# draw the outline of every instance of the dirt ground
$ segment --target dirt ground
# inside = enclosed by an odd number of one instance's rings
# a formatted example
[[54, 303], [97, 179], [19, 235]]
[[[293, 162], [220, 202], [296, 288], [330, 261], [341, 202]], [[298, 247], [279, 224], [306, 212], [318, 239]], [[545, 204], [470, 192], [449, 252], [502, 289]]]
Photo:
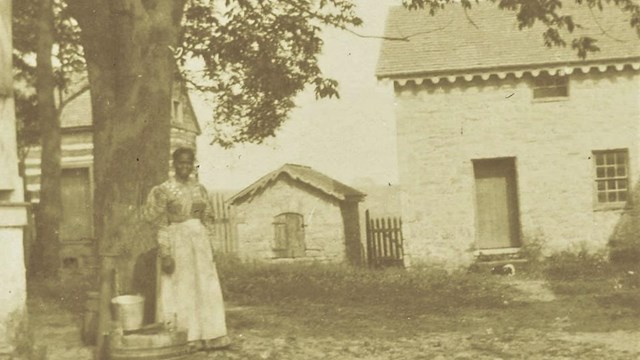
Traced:
[[[640, 324], [637, 320], [637, 312], [621, 313], [619, 309], [600, 305], [596, 307], [593, 296], [555, 295], [543, 281], [508, 280], [524, 294], [514, 303], [506, 303], [502, 309], [469, 309], [444, 311], [440, 313], [389, 309], [372, 307], [335, 307], [319, 304], [301, 303], [289, 303], [278, 306], [242, 306], [227, 303], [227, 318], [229, 331], [233, 344], [229, 349], [207, 354], [193, 354], [192, 360], [225, 359], [301, 359], [305, 360], [320, 359], [493, 359], [640, 359]], [[80, 340], [81, 311], [73, 312], [51, 301], [33, 298], [29, 304], [32, 325], [37, 339], [36, 346], [46, 346], [48, 360], [77, 360], [92, 359], [93, 349], [83, 346]]]

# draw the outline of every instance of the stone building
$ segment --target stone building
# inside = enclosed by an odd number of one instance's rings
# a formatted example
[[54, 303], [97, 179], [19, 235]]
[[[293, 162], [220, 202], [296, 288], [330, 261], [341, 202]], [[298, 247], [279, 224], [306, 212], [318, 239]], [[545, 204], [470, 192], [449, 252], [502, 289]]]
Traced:
[[[393, 82], [395, 91], [399, 165], [406, 257], [415, 261], [455, 266], [469, 264], [478, 255], [516, 253], [526, 245], [541, 247], [545, 254], [567, 250], [603, 251], [636, 204], [631, 200], [640, 169], [640, 44], [623, 13], [616, 9], [594, 10], [592, 15], [587, 8], [562, 7], [585, 27], [565, 36], [568, 41], [579, 34], [597, 37], [600, 50], [583, 60], [571, 46], [548, 48], [543, 45], [541, 26], [519, 31], [514, 13], [500, 10], [492, 3], [475, 4], [467, 13], [454, 4], [432, 17], [425, 11], [409, 11], [399, 7], [389, 10], [385, 36], [391, 38], [412, 35], [408, 41], [384, 40], [376, 74], [379, 79]], [[604, 36], [598, 24], [608, 29]]]
[[310, 260], [357, 263], [361, 261], [362, 253], [359, 219], [359, 204], [366, 195], [306, 166], [286, 164], [278, 169], [266, 175], [228, 200], [231, 207], [232, 218], [237, 222], [237, 240], [236, 252], [241, 258], [280, 261]]
[[[93, 142], [90, 92], [87, 91], [71, 101], [61, 112], [62, 142], [62, 177], [61, 182], [62, 190], [62, 220], [60, 229], [61, 249], [60, 260], [62, 270], [74, 272], [84, 272], [95, 265], [93, 218]], [[177, 81], [173, 85], [171, 131], [171, 152], [181, 146], [196, 148], [196, 138], [201, 131], [184, 83]], [[25, 161], [26, 171], [27, 196], [36, 207], [39, 202], [41, 149], [37, 146], [31, 148]]]
[[26, 323], [26, 279], [23, 249], [23, 230], [27, 223], [26, 206], [24, 199], [22, 179], [18, 176], [18, 169], [15, 116], [12, 80], [12, 59], [11, 0], [0, 0], [0, 277], [0, 358], [10, 357], [21, 337], [26, 335], [25, 329]]

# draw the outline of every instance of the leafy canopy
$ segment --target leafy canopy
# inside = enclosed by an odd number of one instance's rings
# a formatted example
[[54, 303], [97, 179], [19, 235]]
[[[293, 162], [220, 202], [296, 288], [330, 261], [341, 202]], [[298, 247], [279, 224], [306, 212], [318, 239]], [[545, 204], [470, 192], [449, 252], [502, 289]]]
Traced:
[[[13, 2], [13, 14], [12, 19], [13, 37], [14, 98], [16, 102], [17, 136], [21, 159], [25, 157], [29, 147], [39, 144], [40, 132], [37, 111], [37, 104], [35, 84], [36, 62], [36, 34], [39, 6], [39, 0], [21, 0]], [[62, 0], [54, 0], [53, 4], [54, 18], [54, 39], [53, 56], [54, 74], [57, 88], [61, 91], [58, 95], [59, 105], [63, 104], [63, 98], [69, 88], [73, 86], [78, 77], [85, 69], [84, 57], [80, 40], [80, 30], [75, 21], [69, 13], [66, 3]]]
[[[338, 97], [337, 81], [324, 76], [318, 64], [318, 57], [322, 49], [322, 27], [332, 27], [351, 31], [362, 23], [353, 0], [188, 0], [185, 6], [176, 57], [183, 70], [183, 75], [192, 87], [206, 94], [214, 104], [214, 143], [227, 147], [240, 142], [259, 143], [266, 138], [274, 135], [295, 105], [294, 98], [308, 85], [313, 85], [317, 98]], [[571, 2], [600, 11], [606, 3], [630, 15], [629, 25], [640, 37], [640, 6], [633, 0], [485, 0], [493, 3], [500, 9], [513, 12], [522, 30], [540, 22], [546, 28], [541, 37], [547, 46], [568, 46], [560, 30], [571, 32], [580, 27], [570, 15], [559, 15], [563, 3]], [[69, 14], [64, 0], [55, 0], [56, 76], [62, 89], [68, 85], [72, 74], [85, 68], [77, 24]], [[35, 48], [33, 29], [37, 0], [15, 0], [14, 26], [15, 60], [18, 80], [27, 85], [33, 84], [33, 64], [28, 61]], [[446, 6], [461, 6], [467, 10], [480, 0], [403, 0], [404, 6], [410, 10], [427, 9], [433, 15]], [[575, 36], [571, 41], [571, 46], [582, 59], [598, 49], [595, 38]], [[33, 101], [18, 102], [20, 115], [20, 107], [33, 106]]]

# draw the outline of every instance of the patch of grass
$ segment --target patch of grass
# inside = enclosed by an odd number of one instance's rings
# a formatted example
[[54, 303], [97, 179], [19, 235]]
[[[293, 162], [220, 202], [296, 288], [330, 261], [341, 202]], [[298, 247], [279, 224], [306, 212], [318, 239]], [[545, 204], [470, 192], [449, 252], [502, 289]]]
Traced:
[[217, 264], [226, 299], [243, 305], [261, 305], [300, 301], [309, 303], [330, 304], [341, 306], [361, 305], [366, 306], [384, 306], [395, 310], [419, 308], [423, 311], [444, 311], [463, 307], [492, 308], [503, 307], [505, 301], [510, 301], [512, 292], [508, 286], [494, 277], [484, 274], [471, 274], [462, 271], [450, 273], [441, 270], [425, 268], [372, 270], [332, 264], [306, 263], [285, 264], [247, 263], [228, 257], [217, 260]]
[[572, 252], [567, 251], [552, 255], [545, 260], [543, 264], [543, 270], [546, 277], [551, 280], [569, 280], [586, 279], [601, 278], [610, 276], [614, 270], [615, 266], [607, 260], [603, 254], [593, 254], [586, 251]]
[[577, 253], [565, 252], [553, 255], [540, 264], [542, 274], [550, 283], [555, 293], [567, 295], [590, 294], [609, 293], [614, 290], [627, 289], [636, 289], [640, 291], [640, 264], [618, 263], [609, 261], [603, 254], [592, 254], [582, 251]]

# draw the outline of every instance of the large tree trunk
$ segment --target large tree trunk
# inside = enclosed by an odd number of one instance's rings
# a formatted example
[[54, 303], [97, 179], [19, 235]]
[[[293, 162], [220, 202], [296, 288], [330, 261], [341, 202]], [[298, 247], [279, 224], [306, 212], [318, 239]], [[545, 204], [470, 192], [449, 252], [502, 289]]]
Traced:
[[[119, 291], [123, 293], [141, 289], [132, 289], [134, 265], [139, 256], [154, 245], [149, 231], [142, 225], [138, 213], [150, 188], [166, 180], [169, 171], [171, 92], [176, 66], [171, 47], [176, 47], [185, 0], [69, 0], [69, 4], [81, 28], [82, 43], [87, 63], [91, 89], [94, 143], [94, 170], [95, 186], [94, 207], [95, 229], [101, 257], [110, 254], [117, 256], [116, 266]], [[104, 283], [100, 301], [108, 306], [108, 295]], [[103, 268], [102, 281], [111, 273]], [[103, 327], [107, 315], [101, 312]]]
[[44, 275], [55, 275], [60, 264], [59, 257], [59, 234], [62, 205], [61, 196], [61, 141], [60, 124], [55, 105], [54, 99], [55, 83], [52, 65], [52, 48], [54, 40], [53, 15], [53, 0], [40, 0], [38, 18], [37, 65], [36, 87], [38, 104], [38, 115], [42, 131], [41, 142], [42, 146], [41, 161], [41, 193], [39, 211], [37, 235], [37, 242], [34, 253], [33, 270]]

